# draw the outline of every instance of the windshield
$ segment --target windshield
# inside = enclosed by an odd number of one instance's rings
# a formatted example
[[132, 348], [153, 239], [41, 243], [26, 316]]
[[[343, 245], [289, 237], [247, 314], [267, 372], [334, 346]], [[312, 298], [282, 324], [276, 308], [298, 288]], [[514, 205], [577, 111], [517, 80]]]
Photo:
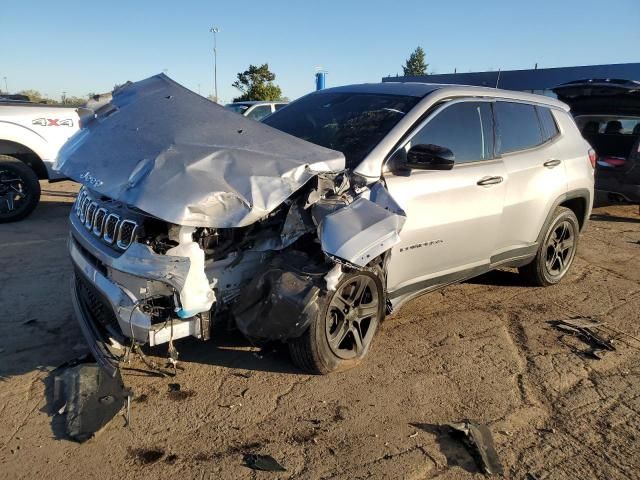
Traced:
[[354, 93], [333, 93], [328, 92], [308, 95], [290, 104], [285, 108], [274, 113], [265, 119], [263, 123], [290, 134], [318, 145], [339, 151], [345, 155], [347, 168], [355, 168], [367, 155], [420, 99], [419, 97], [382, 94]]
[[249, 107], [249, 105], [237, 103], [233, 103], [229, 104], [226, 104], [225, 107], [227, 109], [236, 112], [234, 113], [243, 114]]

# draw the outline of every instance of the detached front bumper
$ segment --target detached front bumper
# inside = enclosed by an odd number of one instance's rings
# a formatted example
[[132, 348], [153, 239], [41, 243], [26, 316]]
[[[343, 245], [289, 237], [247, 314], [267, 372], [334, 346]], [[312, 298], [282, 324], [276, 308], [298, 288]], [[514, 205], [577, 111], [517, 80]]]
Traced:
[[[136, 276], [126, 270], [127, 266], [138, 273], [142, 270], [136, 261], [140, 256], [129, 256], [133, 259], [129, 262], [126, 254], [117, 256], [105, 251], [91, 236], [85, 234], [82, 223], [71, 215], [71, 232], [68, 244], [69, 252], [74, 268], [74, 274], [71, 285], [71, 293], [75, 314], [87, 342], [98, 362], [109, 371], [117, 367], [118, 358], [123, 352], [122, 347], [131, 343], [157, 345], [188, 336], [202, 337], [201, 317], [195, 317], [188, 319], [172, 319], [159, 323], [154, 323], [151, 316], [144, 312], [145, 288], [133, 288], [146, 285], [159, 280]], [[144, 269], [153, 268], [154, 254], [145, 258]], [[126, 286], [119, 284], [112, 277], [128, 281]], [[160, 272], [163, 259], [157, 255]], [[115, 265], [120, 266], [121, 270], [114, 269]]]

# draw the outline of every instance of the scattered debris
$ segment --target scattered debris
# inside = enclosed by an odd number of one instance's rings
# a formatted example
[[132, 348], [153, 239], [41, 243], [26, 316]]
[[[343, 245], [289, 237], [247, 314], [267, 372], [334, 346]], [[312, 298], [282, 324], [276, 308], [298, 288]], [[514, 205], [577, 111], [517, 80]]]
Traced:
[[549, 324], [561, 332], [577, 337], [585, 343], [591, 348], [583, 353], [595, 359], [601, 359], [601, 351], [615, 351], [612, 341], [606, 339], [595, 332], [595, 329], [605, 326], [605, 323], [589, 318], [572, 318], [574, 319], [548, 321]]
[[54, 406], [58, 406], [57, 413], [66, 414], [65, 430], [69, 437], [79, 442], [83, 442], [89, 439], [103, 427], [121, 410], [131, 393], [124, 385], [119, 370], [113, 378], [95, 363], [82, 363], [62, 370], [54, 379]]
[[417, 431], [412, 434], [408, 436], [410, 437], [408, 438], [413, 438], [417, 437], [418, 433]]
[[273, 457], [269, 455], [245, 454], [244, 459], [245, 465], [250, 468], [255, 470], [268, 471], [286, 471], [286, 469], [277, 461]]
[[169, 392], [176, 392], [181, 390], [181, 387], [179, 383], [170, 383], [169, 382], [168, 387]]
[[32, 318], [22, 322], [22, 325], [31, 325], [36, 323], [39, 321], [35, 318]]
[[490, 430], [486, 425], [473, 422], [469, 420], [466, 420], [461, 423], [446, 424], [453, 430], [454, 433], [463, 435], [463, 442], [484, 472], [489, 475], [498, 474], [503, 474], [503, 468], [496, 451], [494, 441]]

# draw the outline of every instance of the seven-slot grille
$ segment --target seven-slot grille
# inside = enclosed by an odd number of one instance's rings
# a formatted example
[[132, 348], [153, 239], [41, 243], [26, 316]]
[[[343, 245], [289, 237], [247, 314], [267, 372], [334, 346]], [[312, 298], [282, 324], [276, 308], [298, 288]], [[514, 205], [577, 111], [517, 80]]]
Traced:
[[126, 250], [134, 240], [138, 226], [135, 221], [127, 219], [123, 219], [115, 213], [113, 213], [92, 199], [84, 187], [79, 193], [74, 208], [75, 214], [88, 231], [109, 245], [114, 246], [122, 250]]

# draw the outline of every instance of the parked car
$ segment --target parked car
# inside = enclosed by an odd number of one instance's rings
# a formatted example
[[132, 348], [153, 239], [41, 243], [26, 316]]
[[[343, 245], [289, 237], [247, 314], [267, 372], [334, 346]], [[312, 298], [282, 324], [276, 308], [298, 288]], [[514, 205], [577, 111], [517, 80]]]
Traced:
[[64, 179], [62, 175], [51, 169], [59, 149], [79, 128], [79, 115], [74, 107], [54, 106], [32, 103], [23, 94], [0, 97], [0, 223], [22, 220], [32, 212], [40, 200], [40, 180], [54, 181]]
[[608, 79], [591, 79], [571, 82], [558, 86], [554, 90], [559, 99], [570, 105], [577, 124], [584, 137], [594, 148], [598, 156], [595, 185], [596, 191], [610, 200], [633, 203], [640, 203], [640, 81]]
[[116, 91], [109, 107], [68, 142], [60, 153], [58, 169], [84, 185], [71, 214], [70, 254], [76, 271], [71, 291], [76, 315], [95, 356], [107, 369], [115, 369], [124, 345], [166, 343], [189, 335], [208, 341], [213, 321], [232, 320], [242, 333], [256, 342], [279, 341], [288, 343], [293, 361], [304, 370], [322, 374], [354, 366], [364, 358], [385, 315], [417, 295], [502, 267], [517, 267], [525, 279], [538, 286], [554, 285], [564, 279], [575, 257], [579, 235], [592, 209], [595, 155], [580, 134], [566, 104], [547, 97], [488, 88], [407, 83], [366, 84], [327, 89], [307, 95], [267, 118], [264, 123], [253, 122], [200, 98], [164, 76], [156, 76]]
[[243, 102], [237, 102], [226, 104], [225, 108], [257, 121], [260, 121], [272, 113], [287, 105], [287, 102], [255, 101], [247, 101]]

